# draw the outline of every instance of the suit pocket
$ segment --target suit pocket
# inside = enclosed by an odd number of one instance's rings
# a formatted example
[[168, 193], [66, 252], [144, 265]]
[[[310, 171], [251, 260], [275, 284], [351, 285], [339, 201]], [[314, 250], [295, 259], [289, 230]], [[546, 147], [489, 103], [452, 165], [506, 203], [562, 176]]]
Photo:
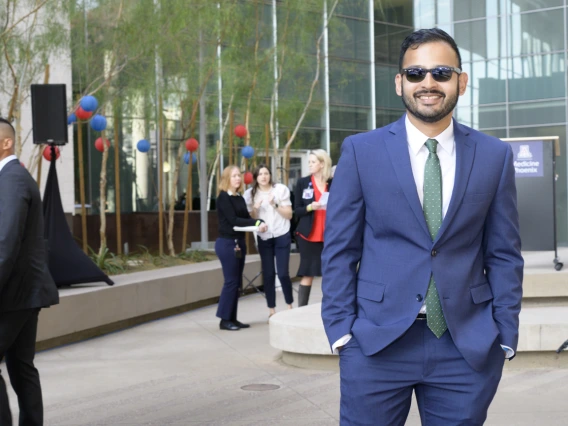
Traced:
[[492, 300], [494, 296], [493, 297], [492, 291], [490, 286], [487, 282], [470, 288], [471, 293], [474, 304], [480, 304], [487, 301]]
[[359, 279], [357, 286], [357, 297], [377, 302], [382, 302], [384, 298], [384, 294], [386, 285], [381, 283], [372, 282], [364, 280]]
[[492, 194], [490, 193], [466, 193], [463, 198], [462, 200], [462, 204], [472, 204], [490, 201]]

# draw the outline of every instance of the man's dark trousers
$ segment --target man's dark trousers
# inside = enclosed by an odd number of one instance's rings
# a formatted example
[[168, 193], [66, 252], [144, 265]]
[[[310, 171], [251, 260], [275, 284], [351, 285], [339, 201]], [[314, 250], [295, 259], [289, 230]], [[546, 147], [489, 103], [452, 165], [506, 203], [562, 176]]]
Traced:
[[[43, 416], [42, 395], [38, 371], [34, 366], [35, 347], [39, 308], [0, 313], [0, 360], [5, 359], [8, 372], [12, 386], [17, 395], [20, 409], [19, 426], [30, 426], [43, 425]], [[12, 426], [12, 421], [5, 381], [0, 374], [0, 426]]]
[[411, 406], [411, 393], [415, 392], [422, 424], [429, 426], [481, 426], [485, 422], [488, 408], [497, 390], [505, 360], [504, 353], [497, 340], [492, 345], [485, 368], [481, 371], [476, 371], [469, 366], [455, 345], [448, 330], [438, 339], [427, 326], [426, 320], [417, 320], [401, 337], [381, 351], [371, 356], [364, 356], [356, 338], [352, 338], [340, 351], [341, 401], [341, 425], [358, 426], [404, 426]]

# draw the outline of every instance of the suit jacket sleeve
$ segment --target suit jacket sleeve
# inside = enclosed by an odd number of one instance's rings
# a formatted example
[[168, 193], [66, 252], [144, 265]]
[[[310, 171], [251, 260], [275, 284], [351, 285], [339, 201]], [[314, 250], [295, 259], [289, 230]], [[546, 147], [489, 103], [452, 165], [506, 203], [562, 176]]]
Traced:
[[493, 316], [500, 333], [501, 344], [509, 347], [516, 351], [518, 340], [519, 316], [522, 294], [523, 267], [524, 263], [521, 253], [521, 246], [515, 180], [515, 173], [512, 149], [508, 145], [500, 182], [488, 213], [485, 225], [483, 242], [484, 258], [484, 264], [487, 278], [493, 292]]
[[19, 186], [18, 181], [7, 176], [2, 178], [6, 180], [4, 185], [0, 189], [0, 294], [10, 278], [12, 271], [18, 257], [26, 223], [28, 211], [28, 202], [26, 198], [27, 191]]
[[357, 288], [356, 280], [357, 266], [362, 254], [365, 217], [365, 204], [353, 144], [348, 137], [343, 143], [341, 156], [334, 177], [334, 183], [331, 189], [327, 206], [324, 250], [322, 256], [322, 271], [323, 275], [322, 286], [323, 295], [322, 304], [322, 317], [325, 329], [330, 345], [334, 344], [337, 340], [349, 333], [356, 318], [357, 308], [356, 294]]

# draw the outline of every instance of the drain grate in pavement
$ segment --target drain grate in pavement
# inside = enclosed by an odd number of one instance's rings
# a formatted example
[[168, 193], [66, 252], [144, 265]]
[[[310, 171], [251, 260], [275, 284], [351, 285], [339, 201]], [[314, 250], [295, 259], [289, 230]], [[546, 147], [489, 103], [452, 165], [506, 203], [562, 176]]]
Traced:
[[246, 385], [241, 387], [242, 390], [249, 391], [267, 391], [276, 390], [280, 388], [280, 386], [272, 384], [249, 384], [251, 385]]

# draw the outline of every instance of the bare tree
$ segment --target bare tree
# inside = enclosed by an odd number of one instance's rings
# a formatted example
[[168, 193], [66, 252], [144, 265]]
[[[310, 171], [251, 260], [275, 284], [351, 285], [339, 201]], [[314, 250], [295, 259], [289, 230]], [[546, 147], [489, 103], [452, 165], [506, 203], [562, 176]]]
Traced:
[[[0, 11], [0, 44], [2, 48], [2, 59], [0, 63], [0, 75], [9, 77], [0, 79], [0, 93], [6, 96], [9, 100], [8, 112], [2, 112], [9, 121], [14, 121], [17, 135], [15, 143], [16, 155], [20, 156], [27, 137], [23, 138], [21, 123], [22, 118], [21, 109], [30, 94], [30, 85], [34, 83], [49, 82], [49, 61], [56, 52], [65, 45], [65, 41], [68, 37], [68, 32], [64, 24], [65, 10], [60, 1], [54, 0], [6, 0], [5, 6]], [[31, 159], [28, 164], [32, 163]]]
[[320, 53], [321, 55], [321, 44], [326, 28], [328, 27], [339, 0], [335, 0], [327, 18], [327, 22], [319, 36], [316, 42], [316, 68], [309, 92], [308, 98], [298, 119], [292, 133], [289, 137], [284, 147], [283, 160], [286, 165], [289, 150], [294, 140], [310, 106], [312, 101], [314, 91], [319, 81], [320, 66], [321, 60]]

